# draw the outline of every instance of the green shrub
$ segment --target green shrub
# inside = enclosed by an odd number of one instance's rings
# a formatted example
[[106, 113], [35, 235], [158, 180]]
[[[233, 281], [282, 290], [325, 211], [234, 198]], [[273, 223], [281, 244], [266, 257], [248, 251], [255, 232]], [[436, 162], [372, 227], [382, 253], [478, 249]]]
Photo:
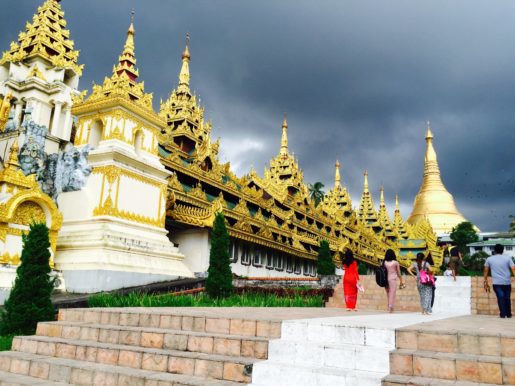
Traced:
[[229, 254], [229, 237], [225, 223], [224, 215], [221, 212], [216, 214], [211, 235], [211, 240], [210, 259], [205, 288], [208, 295], [214, 298], [221, 298], [230, 296], [233, 292], [232, 277]]
[[51, 270], [49, 265], [50, 253], [49, 231], [45, 224], [31, 224], [28, 235], [22, 236], [23, 246], [21, 260], [13, 287], [2, 311], [0, 326], [0, 335], [21, 334], [29, 335], [34, 333], [38, 322], [54, 320], [55, 311], [50, 297], [54, 287], [54, 280], [50, 275]]
[[361, 262], [359, 262], [358, 269], [358, 274], [361, 275], [366, 275], [368, 272], [368, 267], [365, 263]]
[[0, 351], [7, 351], [11, 350], [13, 338], [14, 338], [14, 335], [8, 335], [4, 336], [0, 336]]
[[328, 241], [326, 240], [322, 240], [319, 247], [317, 263], [317, 273], [320, 275], [335, 275], [335, 265], [333, 261]]

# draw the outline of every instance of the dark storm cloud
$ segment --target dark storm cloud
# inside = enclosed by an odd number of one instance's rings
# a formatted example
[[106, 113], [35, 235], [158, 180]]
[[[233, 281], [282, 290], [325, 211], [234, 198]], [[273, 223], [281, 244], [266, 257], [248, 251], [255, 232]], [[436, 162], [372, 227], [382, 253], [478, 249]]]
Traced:
[[[191, 85], [201, 97], [208, 118], [214, 121], [213, 137], [222, 137], [221, 157], [231, 162], [239, 175], [246, 173], [252, 165], [260, 172], [270, 158], [278, 153], [282, 112], [288, 112], [290, 149], [298, 158], [307, 182], [323, 181], [328, 189], [333, 182], [335, 159], [342, 163], [342, 178], [351, 193], [354, 205], [359, 203], [365, 168], [369, 171], [370, 187], [378, 205], [380, 185], [384, 185], [387, 203], [392, 210], [395, 193], [399, 193], [403, 215], [407, 217], [421, 182], [423, 169], [425, 121], [431, 119], [443, 180], [464, 215], [484, 230], [503, 230], [507, 228], [510, 214], [514, 214], [515, 182], [514, 160], [515, 134], [515, 26], [512, 22], [515, 6], [514, 2], [446, 1], [263, 1], [259, 2], [241, 1], [95, 0], [81, 1], [66, 0], [62, 2], [72, 37], [81, 51], [80, 62], [87, 64], [80, 87], [90, 89], [92, 80], [98, 83], [109, 73], [122, 48], [131, 8], [136, 10], [136, 51], [141, 78], [145, 81], [146, 90], [154, 93], [155, 106], [176, 86], [185, 32], [191, 33]], [[0, 16], [1, 45], [6, 48], [42, 0], [11, 1]]]

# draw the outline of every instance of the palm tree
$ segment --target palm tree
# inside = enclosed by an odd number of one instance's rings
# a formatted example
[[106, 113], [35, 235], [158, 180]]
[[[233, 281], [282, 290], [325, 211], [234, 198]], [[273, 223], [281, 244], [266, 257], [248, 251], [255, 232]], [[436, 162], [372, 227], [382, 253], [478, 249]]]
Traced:
[[315, 202], [315, 206], [318, 206], [323, 199], [325, 195], [325, 193], [322, 189], [324, 186], [324, 184], [320, 182], [316, 182], [313, 184], [308, 184], [309, 195], [311, 199]]

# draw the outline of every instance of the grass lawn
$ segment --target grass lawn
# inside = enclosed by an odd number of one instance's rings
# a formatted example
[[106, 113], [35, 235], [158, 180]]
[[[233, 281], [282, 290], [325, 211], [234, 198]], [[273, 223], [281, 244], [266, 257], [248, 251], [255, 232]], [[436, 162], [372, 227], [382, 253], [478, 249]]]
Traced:
[[168, 294], [162, 295], [152, 295], [135, 293], [131, 293], [127, 295], [103, 294], [92, 295], [88, 300], [89, 307], [324, 307], [324, 300], [322, 296], [303, 296], [299, 294], [294, 294], [290, 296], [280, 297], [274, 294], [252, 293], [245, 293], [231, 296], [227, 298], [219, 299], [214, 299], [209, 297], [204, 293], [188, 295], [182, 295], [176, 296]]

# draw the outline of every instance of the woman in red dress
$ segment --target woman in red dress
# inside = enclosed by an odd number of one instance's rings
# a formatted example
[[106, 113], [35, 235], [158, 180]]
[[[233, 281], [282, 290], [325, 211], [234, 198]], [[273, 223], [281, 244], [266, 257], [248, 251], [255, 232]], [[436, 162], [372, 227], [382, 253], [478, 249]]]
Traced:
[[357, 264], [354, 258], [351, 250], [347, 249], [345, 255], [343, 262], [344, 272], [343, 284], [344, 294], [347, 311], [351, 311], [352, 310], [357, 311], [356, 306], [359, 280], [360, 280], [357, 268]]

